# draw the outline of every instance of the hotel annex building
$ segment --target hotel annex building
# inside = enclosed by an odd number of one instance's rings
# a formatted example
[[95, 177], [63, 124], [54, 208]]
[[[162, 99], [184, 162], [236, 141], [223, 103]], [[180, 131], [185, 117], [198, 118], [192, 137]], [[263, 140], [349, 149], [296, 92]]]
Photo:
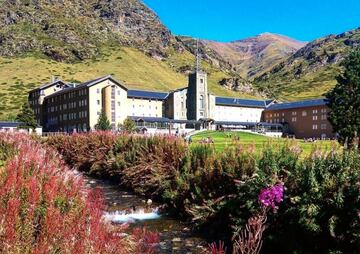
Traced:
[[222, 97], [214, 96], [208, 92], [207, 79], [207, 73], [197, 70], [189, 75], [188, 87], [180, 89], [167, 93], [128, 89], [122, 82], [118, 81], [109, 75], [80, 84], [73, 84], [58, 80], [53, 81], [29, 92], [29, 102], [34, 111], [39, 125], [43, 126], [44, 132], [80, 132], [94, 130], [101, 112], [105, 113], [114, 130], [128, 117], [132, 118], [139, 126], [145, 126], [150, 128], [186, 130], [186, 129], [211, 128], [245, 129], [266, 132], [286, 133], [301, 138], [334, 138], [330, 123], [327, 120], [327, 114], [329, 110], [324, 99], [306, 101], [290, 103], [278, 103], [273, 100], [256, 100]]

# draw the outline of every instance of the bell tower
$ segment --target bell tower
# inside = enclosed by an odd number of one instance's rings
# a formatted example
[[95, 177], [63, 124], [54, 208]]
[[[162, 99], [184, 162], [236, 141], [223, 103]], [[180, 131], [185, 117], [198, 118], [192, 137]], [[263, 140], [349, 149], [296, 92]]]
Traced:
[[199, 49], [199, 42], [197, 39], [196, 60], [195, 67], [193, 72], [189, 74], [188, 88], [187, 101], [187, 118], [190, 120], [198, 120], [202, 118], [208, 118], [208, 96], [207, 77], [207, 73], [201, 70], [201, 59]]

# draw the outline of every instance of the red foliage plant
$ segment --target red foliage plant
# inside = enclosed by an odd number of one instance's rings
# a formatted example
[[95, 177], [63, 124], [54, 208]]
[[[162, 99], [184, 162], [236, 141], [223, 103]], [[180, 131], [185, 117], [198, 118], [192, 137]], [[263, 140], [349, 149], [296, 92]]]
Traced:
[[142, 253], [151, 254], [155, 252], [155, 248], [158, 238], [156, 234], [139, 229], [129, 236], [124, 236], [122, 227], [114, 227], [103, 220], [103, 203], [101, 194], [98, 190], [91, 191], [85, 188], [81, 177], [74, 175], [64, 164], [56, 152], [31, 139], [26, 134], [12, 134], [0, 133], [0, 143], [8, 144], [14, 148], [15, 154], [6, 160], [5, 164], [0, 170], [0, 253], [121, 253]]

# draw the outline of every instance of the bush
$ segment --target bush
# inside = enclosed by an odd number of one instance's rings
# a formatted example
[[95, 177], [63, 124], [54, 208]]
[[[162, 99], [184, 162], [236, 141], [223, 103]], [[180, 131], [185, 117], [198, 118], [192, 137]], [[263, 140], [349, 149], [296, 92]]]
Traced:
[[125, 228], [111, 226], [103, 221], [102, 217], [104, 208], [101, 195], [98, 190], [92, 191], [85, 189], [81, 178], [74, 175], [60, 160], [57, 153], [50, 149], [46, 149], [36, 141], [30, 140], [28, 136], [20, 134], [8, 134], [0, 133], [0, 150], [5, 146], [13, 148], [14, 154], [9, 155], [6, 159], [5, 164], [0, 170], [0, 248], [2, 253], [146, 253], [153, 253], [154, 249], [153, 243], [157, 241], [157, 235], [140, 230], [128, 237], [120, 237]]
[[168, 137], [149, 137], [125, 135], [117, 136], [107, 133], [91, 133], [71, 136], [49, 138], [48, 143], [56, 147], [70, 165], [78, 166], [82, 169], [100, 176], [113, 178], [138, 193], [151, 196], [160, 199], [167, 204], [168, 210], [191, 220], [199, 228], [204, 228], [218, 238], [229, 240], [234, 232], [241, 230], [253, 214], [259, 214], [261, 206], [258, 201], [258, 193], [263, 189], [282, 181], [285, 186], [285, 197], [276, 213], [267, 218], [269, 226], [264, 235], [264, 253], [272, 253], [275, 248], [280, 253], [360, 253], [360, 210], [360, 157], [358, 152], [343, 152], [333, 149], [323, 154], [315, 148], [310, 156], [301, 160], [301, 150], [296, 143], [289, 142], [284, 145], [277, 145], [270, 143], [259, 153], [252, 147], [244, 148], [240, 146], [235, 146], [217, 154], [210, 145], [196, 145], [189, 148], [182, 140]]

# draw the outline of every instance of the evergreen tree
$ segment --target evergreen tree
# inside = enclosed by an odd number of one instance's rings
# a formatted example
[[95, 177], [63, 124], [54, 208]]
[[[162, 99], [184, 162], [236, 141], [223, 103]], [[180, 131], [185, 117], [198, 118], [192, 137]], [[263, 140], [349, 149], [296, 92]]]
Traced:
[[37, 126], [37, 122], [36, 117], [33, 111], [28, 102], [25, 102], [22, 107], [21, 112], [17, 115], [16, 120], [17, 121], [21, 123], [18, 128], [25, 129], [32, 129], [34, 130]]
[[98, 121], [95, 127], [96, 130], [102, 130], [106, 131], [107, 130], [111, 130], [112, 128], [110, 122], [107, 117], [105, 113], [106, 112], [102, 112], [99, 117]]
[[127, 117], [124, 121], [122, 125], [120, 125], [121, 130], [131, 133], [135, 132], [136, 128], [136, 124], [135, 123], [131, 118]]
[[344, 73], [337, 77], [337, 84], [331, 91], [326, 94], [328, 101], [328, 105], [331, 109], [329, 116], [329, 120], [331, 123], [335, 132], [339, 134], [339, 140], [342, 144], [346, 143], [351, 146], [357, 140], [360, 133], [360, 53], [358, 50], [357, 52], [353, 52], [346, 58], [342, 64], [345, 69]]

